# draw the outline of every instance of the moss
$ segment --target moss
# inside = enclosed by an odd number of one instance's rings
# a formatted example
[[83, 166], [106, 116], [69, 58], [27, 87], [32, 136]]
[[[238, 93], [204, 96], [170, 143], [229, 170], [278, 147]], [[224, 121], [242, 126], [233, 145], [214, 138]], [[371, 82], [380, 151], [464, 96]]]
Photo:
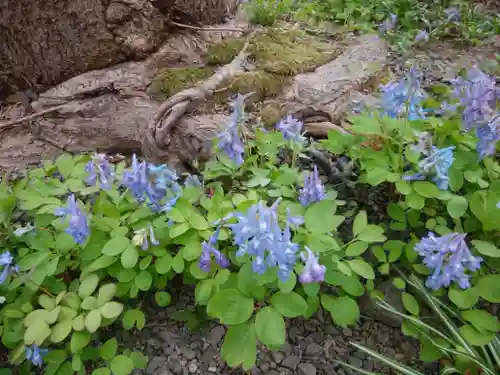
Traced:
[[214, 43], [209, 46], [205, 55], [205, 59], [208, 65], [221, 65], [230, 63], [238, 54], [244, 46], [245, 41], [241, 39], [227, 39], [222, 41]]
[[157, 99], [165, 99], [183, 90], [183, 89], [191, 87], [195, 85], [199, 82], [211, 76], [214, 72], [214, 68], [204, 67], [188, 67], [184, 68], [174, 68], [168, 69], [155, 77], [150, 87], [149, 92], [151, 96]]
[[245, 72], [238, 75], [232, 80], [229, 90], [231, 94], [239, 93], [244, 94], [252, 92], [255, 94], [249, 98], [252, 102], [265, 100], [265, 98], [274, 97], [282, 93], [284, 85], [289, 81], [288, 77], [285, 77], [261, 71], [251, 71], [249, 72]]
[[259, 112], [259, 116], [265, 128], [268, 129], [274, 128], [278, 122], [279, 122], [283, 115], [282, 111], [280, 107], [279, 103], [271, 103], [261, 108]]
[[250, 52], [255, 61], [257, 67], [267, 72], [282, 75], [295, 75], [312, 69], [327, 62], [332, 59], [336, 51], [332, 51], [331, 45], [305, 33], [301, 30], [295, 29], [284, 30], [280, 29], [271, 29], [258, 36], [250, 47]]

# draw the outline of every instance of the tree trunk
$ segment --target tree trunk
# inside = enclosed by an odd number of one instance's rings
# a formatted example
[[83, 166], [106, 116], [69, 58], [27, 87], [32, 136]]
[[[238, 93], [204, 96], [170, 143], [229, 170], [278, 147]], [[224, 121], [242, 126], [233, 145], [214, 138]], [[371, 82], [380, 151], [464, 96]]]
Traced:
[[169, 36], [171, 32], [170, 21], [178, 16], [181, 20], [199, 24], [210, 24], [220, 21], [234, 11], [238, 0], [0, 0], [0, 102], [13, 92], [29, 89], [37, 92], [60, 83], [78, 74], [116, 64], [127, 59], [143, 59], [155, 51]]

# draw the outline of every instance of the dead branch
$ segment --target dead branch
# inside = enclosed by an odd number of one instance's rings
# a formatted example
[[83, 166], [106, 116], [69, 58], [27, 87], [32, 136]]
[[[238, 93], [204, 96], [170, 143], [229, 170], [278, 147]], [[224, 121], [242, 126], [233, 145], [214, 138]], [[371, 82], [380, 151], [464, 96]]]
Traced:
[[248, 29], [234, 28], [230, 28], [220, 27], [222, 28], [214, 27], [202, 27], [194, 26], [176, 22], [171, 20], [171, 24], [180, 28], [182, 28], [200, 31], [212, 31], [210, 32], [216, 31], [225, 32], [223, 31], [236, 32], [247, 33], [252, 29], [246, 28]]

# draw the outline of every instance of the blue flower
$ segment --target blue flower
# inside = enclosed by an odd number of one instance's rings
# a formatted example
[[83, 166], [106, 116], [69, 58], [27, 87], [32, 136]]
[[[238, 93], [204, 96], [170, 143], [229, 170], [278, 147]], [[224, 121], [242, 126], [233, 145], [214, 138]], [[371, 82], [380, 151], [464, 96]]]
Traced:
[[30, 224], [25, 225], [27, 226], [21, 226], [15, 229], [14, 234], [17, 237], [19, 237], [31, 232], [35, 230], [36, 228], [36, 227]]
[[276, 126], [277, 129], [281, 131], [283, 135], [286, 140], [290, 140], [298, 142], [302, 142], [306, 139], [302, 136], [302, 132], [304, 124], [300, 120], [296, 119], [290, 115], [284, 119], [280, 120], [280, 121]]
[[393, 81], [381, 86], [382, 95], [381, 108], [383, 114], [392, 118], [396, 118], [404, 114], [408, 117], [409, 120], [416, 120], [425, 118], [425, 114], [421, 104], [422, 99], [426, 97], [425, 93], [421, 88], [419, 78], [416, 69], [412, 68], [407, 76], [398, 81]]
[[218, 226], [214, 234], [210, 238], [208, 242], [204, 241], [202, 244], [202, 253], [200, 257], [199, 264], [199, 268], [206, 272], [210, 272], [211, 260], [211, 256], [214, 255], [215, 260], [218, 265], [223, 268], [227, 268], [229, 265], [229, 261], [223, 253], [218, 250], [215, 246], [217, 242], [221, 227]]
[[91, 186], [95, 186], [97, 184], [97, 180], [99, 177], [100, 186], [103, 190], [107, 190], [111, 189], [114, 178], [114, 169], [107, 159], [105, 154], [99, 154], [95, 153], [92, 158], [86, 165], [85, 170], [88, 174], [85, 180], [86, 183]]
[[[144, 228], [135, 231], [135, 234], [132, 240], [135, 246], [141, 246], [142, 251], [146, 251], [149, 247], [149, 242], [151, 242], [151, 244], [155, 246], [159, 245], [159, 241], [156, 240], [153, 228], [150, 224], [148, 226], [149, 232]], [[149, 236], [149, 241], [148, 238], [148, 234]]]
[[414, 41], [417, 43], [422, 42], [428, 42], [429, 38], [429, 34], [425, 31], [423, 30], [419, 30], [416, 36]]
[[497, 114], [495, 118], [485, 125], [481, 126], [476, 129], [476, 133], [479, 140], [477, 146], [477, 150], [481, 158], [494, 155], [496, 152], [496, 145], [500, 137], [500, 114]]
[[203, 185], [198, 175], [190, 175], [185, 179], [184, 184], [185, 187], [189, 187], [198, 188], [203, 186]]
[[299, 276], [299, 281], [302, 283], [307, 283], [320, 282], [324, 281], [326, 269], [325, 265], [320, 265], [318, 259], [311, 250], [307, 247], [305, 247], [306, 255], [303, 252], [301, 255], [302, 260], [306, 263], [303, 272]]
[[396, 26], [397, 19], [397, 15], [391, 13], [390, 18], [389, 18], [381, 24], [379, 26], [379, 30], [380, 34], [384, 34], [388, 31], [393, 30]]
[[319, 177], [319, 173], [317, 168], [315, 165], [312, 173], [304, 176], [304, 187], [300, 191], [299, 201], [303, 206], [307, 206], [308, 204], [322, 200], [326, 198], [325, 190], [324, 186]]
[[123, 173], [123, 185], [128, 188], [138, 203], [146, 202], [154, 212], [166, 212], [170, 211], [182, 194], [182, 188], [177, 182], [178, 176], [165, 165], [161, 165], [149, 164], [144, 161], [139, 163], [134, 153], [131, 168]]
[[291, 237], [290, 222], [287, 220], [285, 229], [282, 231], [278, 223], [278, 219], [276, 210], [280, 200], [279, 198], [271, 207], [267, 207], [262, 201], [249, 208], [246, 214], [238, 213], [231, 214], [228, 218], [237, 218], [237, 223], [226, 225], [232, 230], [234, 237], [234, 242], [238, 247], [237, 256], [242, 256], [247, 254], [253, 257], [253, 271], [260, 274], [264, 273], [267, 267], [278, 267], [278, 275], [282, 281], [288, 280], [296, 261], [296, 255], [299, 249], [298, 245], [292, 242]]
[[244, 101], [245, 97], [239, 94], [238, 94], [231, 104], [232, 111], [229, 124], [225, 130], [218, 134], [219, 141], [218, 144], [218, 148], [224, 152], [238, 166], [243, 163], [244, 145], [239, 134], [239, 125], [245, 120]]
[[470, 276], [464, 273], [467, 270], [474, 272], [480, 268], [482, 258], [473, 256], [469, 250], [465, 240], [466, 234], [454, 233], [440, 237], [436, 237], [431, 231], [427, 237], [422, 238], [420, 242], [415, 246], [415, 250], [424, 258], [423, 262], [429, 269], [434, 270], [432, 274], [426, 281], [426, 286], [434, 290], [438, 290], [442, 287], [447, 287], [454, 281], [460, 288], [465, 289], [470, 287]]
[[47, 354], [48, 353], [48, 349], [42, 349], [35, 345], [30, 345], [32, 346], [26, 347], [25, 351], [26, 359], [32, 362], [34, 366], [41, 367], [43, 364], [43, 356]]
[[456, 7], [450, 7], [446, 9], [445, 8], [444, 12], [447, 16], [446, 24], [447, 23], [451, 22], [454, 23], [458, 23], [460, 20], [460, 10]]
[[491, 120], [495, 113], [496, 101], [500, 96], [500, 91], [496, 86], [496, 82], [495, 78], [484, 73], [475, 66], [467, 72], [467, 78], [458, 77], [452, 81], [454, 96], [460, 100], [460, 104], [463, 108], [463, 112], [462, 116], [465, 130], [469, 130], [476, 127], [484, 125]]
[[19, 268], [18, 266], [13, 264], [13, 257], [10, 252], [7, 250], [0, 254], [0, 267], [4, 267], [1, 273], [0, 274], [0, 285], [4, 283], [6, 280], [9, 274], [13, 272], [19, 272]]
[[410, 176], [403, 176], [403, 180], [411, 181], [412, 180], [424, 180], [428, 177], [432, 176], [432, 179], [440, 190], [448, 190], [448, 171], [454, 161], [453, 150], [456, 148], [453, 146], [441, 149], [432, 146], [432, 149], [429, 155], [424, 159], [419, 162], [419, 172]]
[[53, 215], [65, 218], [70, 215], [68, 228], [64, 231], [69, 234], [74, 238], [75, 242], [81, 245], [85, 243], [90, 234], [87, 216], [83, 213], [76, 201], [74, 194], [71, 194], [68, 198], [66, 208], [56, 208]]

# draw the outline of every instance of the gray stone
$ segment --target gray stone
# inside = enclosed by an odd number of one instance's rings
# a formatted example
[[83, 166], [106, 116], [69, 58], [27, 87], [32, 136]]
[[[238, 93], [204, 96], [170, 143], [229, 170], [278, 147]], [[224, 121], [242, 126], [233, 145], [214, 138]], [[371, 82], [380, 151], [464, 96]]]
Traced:
[[[402, 318], [377, 306], [376, 300], [367, 295], [365, 295], [358, 299], [358, 304], [360, 308], [361, 314], [372, 318], [383, 323], [396, 328], [399, 328], [402, 322]], [[399, 311], [403, 311], [401, 295], [402, 297], [402, 291], [398, 289], [393, 285], [391, 280], [386, 280], [375, 288], [384, 294], [384, 301], [388, 303]]]
[[189, 372], [193, 374], [198, 370], [198, 366], [194, 363], [191, 363], [188, 368]]
[[349, 358], [348, 361], [349, 364], [356, 368], [361, 369], [363, 368], [363, 361], [360, 359], [353, 356]]
[[188, 347], [183, 347], [181, 350], [182, 355], [189, 360], [190, 360], [194, 359], [197, 355], [195, 351]]
[[354, 334], [353, 333], [352, 329], [348, 328], [344, 328], [342, 331], [343, 335], [348, 336], [346, 337], [350, 337]]
[[208, 334], [207, 339], [208, 342], [214, 345], [219, 343], [221, 341], [225, 334], [225, 328], [222, 326], [214, 326], [216, 327], [212, 328]]
[[315, 342], [313, 342], [308, 344], [305, 350], [305, 355], [310, 356], [318, 356], [324, 353], [324, 348], [320, 345]]
[[280, 364], [285, 357], [285, 354], [279, 351], [274, 351], [270, 353], [274, 361], [279, 364], [279, 362]]
[[285, 353], [285, 355], [289, 355], [292, 354], [293, 350], [293, 348], [287, 341], [280, 349], [281, 352]]
[[164, 363], [165, 363], [165, 358], [161, 357], [154, 357], [148, 364], [147, 368], [146, 369], [146, 374], [151, 375], [155, 374], [157, 369]]
[[209, 367], [208, 368], [208, 372], [216, 373], [217, 371], [217, 367], [213, 366]]
[[301, 363], [298, 365], [299, 373], [301, 375], [316, 375], [317, 371], [316, 367], [310, 363]]
[[178, 375], [183, 374], [183, 368], [181, 364], [180, 364], [178, 360], [172, 359], [174, 360], [170, 360], [168, 364], [169, 369], [175, 374]]
[[289, 355], [283, 360], [282, 365], [283, 366], [292, 370], [295, 370], [300, 362], [300, 358], [298, 356], [294, 355]]
[[371, 360], [365, 360], [363, 363], [363, 368], [367, 371], [372, 372], [374, 368], [374, 362]]

